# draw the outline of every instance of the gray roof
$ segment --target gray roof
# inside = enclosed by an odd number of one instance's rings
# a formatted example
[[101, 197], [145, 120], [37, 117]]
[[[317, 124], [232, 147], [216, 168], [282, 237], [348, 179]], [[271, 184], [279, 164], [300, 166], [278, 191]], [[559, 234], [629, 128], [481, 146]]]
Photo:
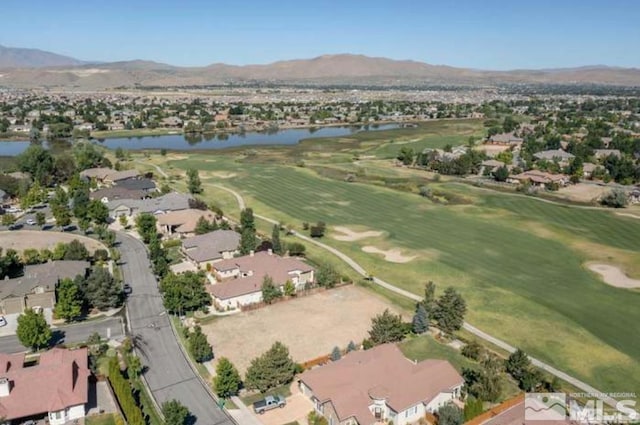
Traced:
[[86, 270], [90, 267], [90, 263], [86, 261], [62, 261], [51, 261], [43, 264], [31, 265], [25, 266], [23, 276], [16, 278], [0, 281], [0, 299], [4, 299], [12, 296], [23, 296], [32, 292], [37, 287], [43, 287], [47, 291], [51, 291], [55, 290], [55, 286], [59, 280], [70, 278], [72, 279], [79, 275], [85, 276]]
[[89, 193], [90, 199], [101, 199], [105, 196], [108, 200], [129, 199], [140, 199], [145, 196], [144, 192], [140, 190], [132, 190], [124, 187], [114, 186], [115, 187], [102, 188]]
[[538, 159], [543, 159], [552, 160], [556, 158], [563, 160], [574, 158], [574, 155], [571, 154], [560, 149], [554, 150], [548, 150], [539, 152], [534, 154], [534, 157]]
[[153, 213], [159, 211], [176, 211], [190, 208], [189, 207], [189, 201], [193, 198], [189, 195], [173, 192], [154, 198], [141, 200], [135, 199], [124, 199], [111, 201], [107, 204], [110, 211], [114, 210], [119, 206], [124, 205], [140, 213]]
[[156, 184], [151, 180], [147, 178], [141, 178], [139, 179], [129, 179], [118, 181], [116, 184], [117, 187], [133, 190], [147, 190], [156, 188]]
[[188, 257], [197, 262], [222, 258], [221, 252], [237, 251], [240, 241], [240, 235], [236, 232], [232, 230], [217, 230], [209, 233], [189, 238], [183, 240], [183, 247]]

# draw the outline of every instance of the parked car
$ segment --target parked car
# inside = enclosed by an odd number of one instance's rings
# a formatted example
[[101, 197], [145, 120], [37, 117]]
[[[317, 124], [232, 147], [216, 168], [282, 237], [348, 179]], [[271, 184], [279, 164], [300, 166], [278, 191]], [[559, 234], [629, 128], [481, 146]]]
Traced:
[[65, 232], [70, 232], [75, 230], [78, 228], [75, 225], [71, 224], [66, 226], [65, 226], [61, 229]]
[[0, 316], [0, 327], [6, 326], [7, 325], [7, 321], [6, 320], [4, 317], [5, 316]]
[[128, 284], [124, 284], [123, 286], [123, 290], [124, 294], [128, 295], [132, 293], [132, 289], [130, 285]]
[[258, 414], [262, 414], [267, 411], [277, 408], [284, 408], [286, 404], [286, 400], [280, 396], [276, 395], [274, 396], [268, 396], [263, 399], [253, 403], [254, 412]]
[[37, 224], [36, 220], [32, 219], [28, 219], [27, 221], [26, 219], [26, 224], [29, 225], [35, 225]]
[[24, 226], [20, 223], [15, 223], [8, 226], [8, 230], [18, 230], [22, 228]]

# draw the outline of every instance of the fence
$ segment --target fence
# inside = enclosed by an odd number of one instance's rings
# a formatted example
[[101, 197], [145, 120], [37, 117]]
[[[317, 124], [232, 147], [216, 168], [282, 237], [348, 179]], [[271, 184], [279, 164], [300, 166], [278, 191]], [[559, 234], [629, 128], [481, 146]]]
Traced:
[[496, 406], [485, 412], [465, 423], [465, 425], [480, 425], [500, 414], [509, 409], [519, 404], [524, 402], [524, 394], [522, 393], [517, 396], [506, 401], [497, 406]]
[[296, 298], [304, 297], [316, 294], [322, 292], [341, 287], [352, 284], [352, 282], [344, 282], [339, 284], [338, 284], [331, 288], [322, 287], [318, 286], [308, 289], [301, 290], [296, 292], [294, 296], [283, 296], [275, 299], [269, 304], [261, 302], [245, 305], [240, 306], [241, 311], [251, 311], [262, 308], [266, 306], [289, 301]]

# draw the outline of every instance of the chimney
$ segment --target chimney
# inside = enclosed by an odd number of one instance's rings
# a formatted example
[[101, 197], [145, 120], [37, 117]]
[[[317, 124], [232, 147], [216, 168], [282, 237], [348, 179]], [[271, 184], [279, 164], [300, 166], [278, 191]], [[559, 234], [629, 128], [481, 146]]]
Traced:
[[10, 382], [8, 378], [4, 377], [0, 378], [0, 397], [4, 397], [9, 396], [10, 392]]
[[268, 255], [272, 255], [273, 254], [273, 250], [272, 249], [268, 249], [267, 251]]
[[250, 250], [249, 254], [252, 258], [253, 257], [255, 253], [254, 250]]

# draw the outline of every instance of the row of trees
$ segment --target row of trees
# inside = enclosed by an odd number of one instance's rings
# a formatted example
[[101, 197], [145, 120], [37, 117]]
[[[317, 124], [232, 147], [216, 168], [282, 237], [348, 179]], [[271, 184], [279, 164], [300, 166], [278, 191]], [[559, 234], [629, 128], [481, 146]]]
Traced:
[[124, 300], [124, 294], [121, 286], [115, 279], [108, 270], [101, 266], [94, 266], [88, 276], [78, 276], [74, 279], [64, 279], [59, 282], [56, 289], [56, 297], [57, 301], [54, 310], [56, 317], [71, 321], [76, 320], [87, 312], [92, 309], [97, 309], [102, 311], [121, 306]]
[[211, 296], [205, 291], [204, 282], [205, 277], [202, 271], [197, 273], [189, 271], [181, 274], [168, 273], [160, 282], [160, 291], [163, 296], [163, 303], [168, 312], [182, 316], [185, 313], [204, 309], [211, 304]]

